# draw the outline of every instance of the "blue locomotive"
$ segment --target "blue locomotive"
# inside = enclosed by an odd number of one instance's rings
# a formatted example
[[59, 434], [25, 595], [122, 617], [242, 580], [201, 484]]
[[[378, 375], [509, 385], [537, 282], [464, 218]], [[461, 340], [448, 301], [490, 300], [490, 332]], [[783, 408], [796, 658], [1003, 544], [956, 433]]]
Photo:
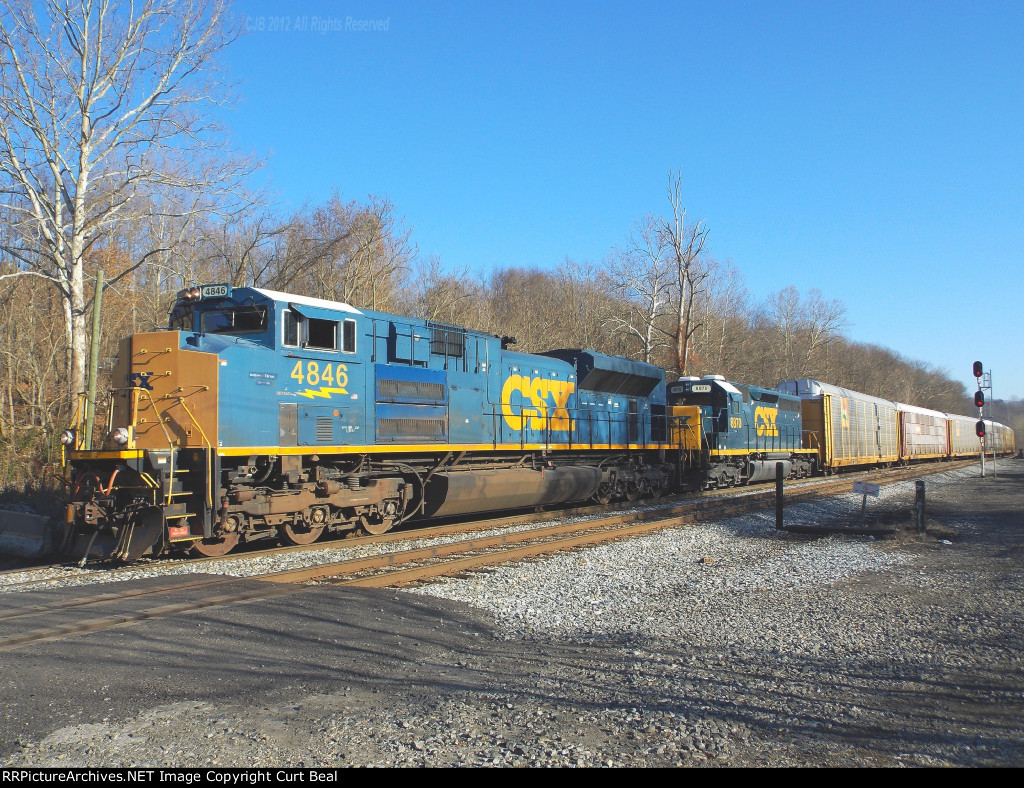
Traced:
[[87, 450], [81, 422], [63, 434], [71, 494], [65, 521], [78, 553], [127, 560], [180, 547], [207, 556], [225, 554], [239, 543], [276, 534], [287, 543], [309, 544], [326, 531], [381, 533], [407, 520], [585, 500], [606, 501], [656, 495], [676, 487], [698, 463], [699, 444], [685, 408], [667, 409], [664, 371], [651, 365], [583, 350], [560, 350], [538, 355], [513, 352], [505, 339], [454, 326], [355, 308], [350, 305], [261, 289], [220, 284], [189, 288], [179, 294], [166, 331], [136, 334], [121, 341], [103, 447]]
[[782, 462], [785, 476], [804, 477], [816, 472], [817, 450], [809, 445], [802, 429], [800, 397], [775, 390], [729, 382], [719, 375], [681, 378], [667, 387], [670, 404], [700, 407], [705, 486], [710, 488], [760, 482], [775, 478], [777, 464]]

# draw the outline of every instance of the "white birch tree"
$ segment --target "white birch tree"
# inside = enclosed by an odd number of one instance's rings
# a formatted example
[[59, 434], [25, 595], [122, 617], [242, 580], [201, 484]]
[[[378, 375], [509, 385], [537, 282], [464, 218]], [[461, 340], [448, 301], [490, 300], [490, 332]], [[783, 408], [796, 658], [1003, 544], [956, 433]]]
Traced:
[[215, 56], [236, 37], [223, 0], [0, 0], [0, 200], [16, 231], [5, 249], [18, 263], [19, 270], [7, 276], [36, 275], [51, 281], [62, 294], [70, 396], [85, 389], [87, 342], [87, 260], [91, 248], [110, 234], [118, 223], [160, 213], [173, 219], [178, 232], [160, 238], [152, 248], [137, 251], [123, 275], [170, 248], [183, 235], [189, 219], [229, 199], [235, 182], [251, 169], [251, 162], [229, 155], [223, 133], [203, 111], [224, 97], [215, 75]]

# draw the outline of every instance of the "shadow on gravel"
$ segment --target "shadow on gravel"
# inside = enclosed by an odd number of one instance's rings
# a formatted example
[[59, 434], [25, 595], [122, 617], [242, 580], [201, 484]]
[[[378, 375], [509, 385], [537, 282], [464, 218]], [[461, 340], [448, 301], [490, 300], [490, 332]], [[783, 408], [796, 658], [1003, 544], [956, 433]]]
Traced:
[[690, 668], [692, 690], [682, 699], [662, 707], [682, 716], [712, 715], [733, 724], [739, 722], [758, 732], [763, 738], [815, 749], [850, 748], [893, 758], [907, 753], [957, 765], [1024, 764], [1024, 733], [1019, 725], [1024, 713], [1024, 673], [1019, 662], [1006, 670], [951, 670], [941, 664], [916, 666], [867, 661], [847, 664], [842, 672], [835, 671], [836, 660], [797, 658], [763, 653], [752, 659], [733, 659], [728, 663]]
[[[211, 609], [187, 616], [49, 644], [42, 650], [22, 652], [5, 670], [6, 696], [20, 699], [1, 712], [0, 756], [11, 752], [20, 737], [39, 738], [60, 727], [131, 716], [163, 704], [192, 699], [223, 707], [299, 704], [310, 695], [344, 695], [346, 704], [398, 704], [412, 698], [427, 705], [455, 697], [475, 697], [478, 709], [497, 698], [519, 705], [568, 708], [572, 716], [641, 709], [686, 729], [712, 722], [725, 730], [742, 725], [765, 744], [817, 754], [816, 762], [843, 765], [837, 751], [858, 753], [846, 759], [894, 758], [910, 752], [923, 763], [1024, 765], [1021, 692], [1024, 688], [1020, 627], [1010, 641], [987, 642], [988, 630], [973, 631], [979, 660], [997, 656], [990, 666], [952, 669], [941, 664], [944, 643], [934, 643], [934, 664], [902, 665], [864, 656], [808, 658], [765, 652], [716, 655], [619, 638], [582, 645], [494, 640], [471, 612], [456, 605], [446, 611], [395, 592], [304, 593], [271, 605]], [[629, 743], [608, 733], [607, 748], [635, 746], [634, 738], [650, 737], [639, 715]]]

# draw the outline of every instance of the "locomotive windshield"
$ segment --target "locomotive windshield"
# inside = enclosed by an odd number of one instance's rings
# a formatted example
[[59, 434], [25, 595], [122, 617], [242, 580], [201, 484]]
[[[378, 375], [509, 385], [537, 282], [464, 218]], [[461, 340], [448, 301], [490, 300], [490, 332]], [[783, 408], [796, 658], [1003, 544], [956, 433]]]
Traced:
[[219, 334], [234, 334], [259, 333], [266, 330], [268, 323], [268, 310], [266, 306], [247, 305], [207, 311], [202, 313], [200, 317], [200, 329], [202, 333]]
[[169, 316], [169, 329], [189, 332], [193, 330], [193, 322], [194, 315], [191, 305], [180, 304], [175, 305]]

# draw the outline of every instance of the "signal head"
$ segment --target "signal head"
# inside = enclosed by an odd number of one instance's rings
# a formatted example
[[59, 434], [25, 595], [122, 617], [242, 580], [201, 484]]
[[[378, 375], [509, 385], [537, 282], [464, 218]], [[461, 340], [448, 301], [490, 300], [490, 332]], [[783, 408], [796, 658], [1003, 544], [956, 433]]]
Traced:
[[975, 361], [973, 364], [973, 373], [975, 377], [981, 377], [983, 373], [983, 365], [981, 361]]
[[974, 396], [974, 402], [975, 406], [979, 408], [983, 408], [985, 403], [983, 391], [977, 390]]
[[976, 424], [976, 435], [980, 438], [985, 437], [986, 432], [985, 421], [979, 420]]

